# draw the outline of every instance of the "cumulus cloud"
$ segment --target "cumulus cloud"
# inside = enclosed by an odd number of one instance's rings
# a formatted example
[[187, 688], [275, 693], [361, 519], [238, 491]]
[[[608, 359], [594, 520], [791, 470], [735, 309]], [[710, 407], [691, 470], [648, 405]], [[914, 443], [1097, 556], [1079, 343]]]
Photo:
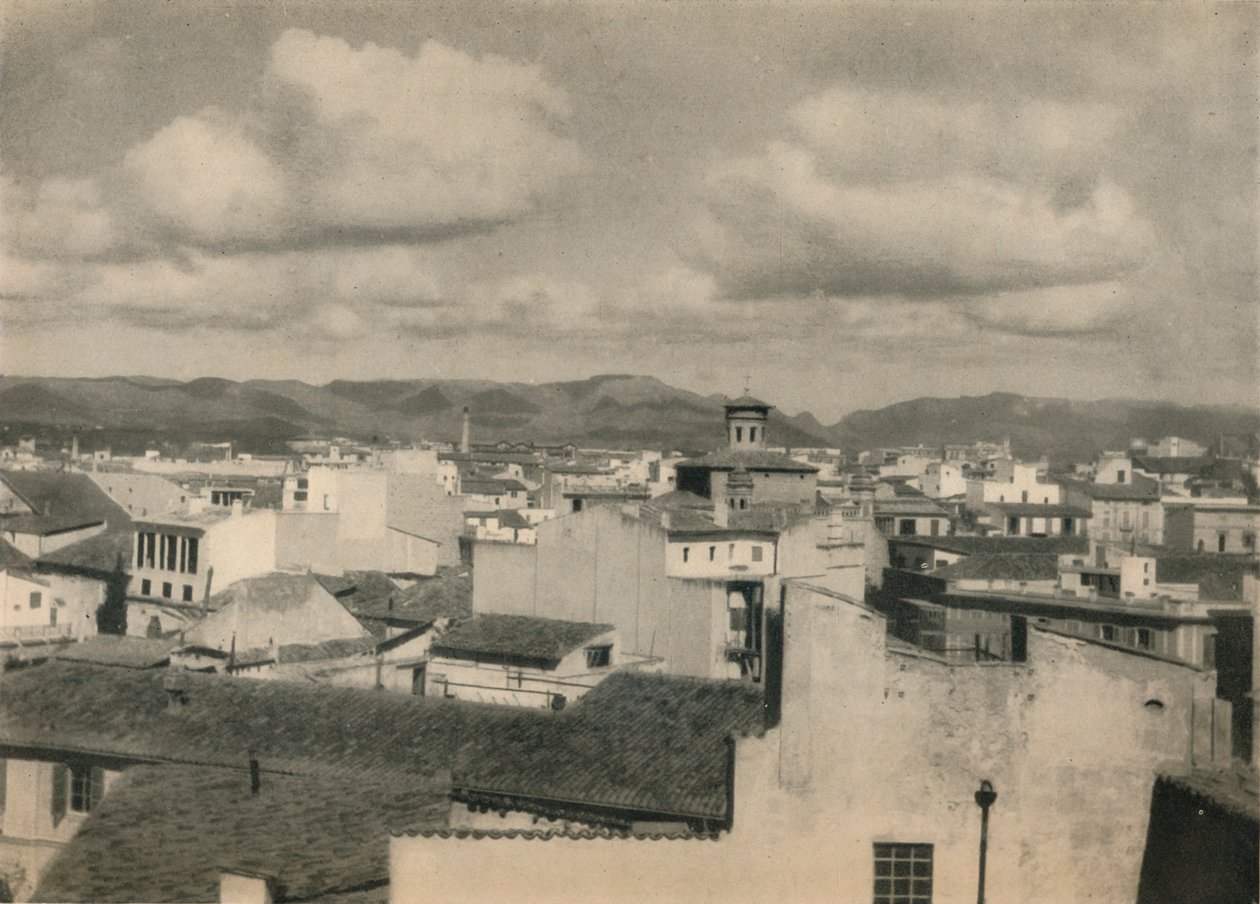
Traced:
[[23, 185], [6, 176], [0, 178], [0, 236], [11, 253], [32, 259], [53, 256], [90, 257], [102, 254], [115, 243], [115, 226], [113, 218], [104, 206], [98, 184], [92, 179], [50, 178], [34, 185]]
[[123, 167], [133, 189], [162, 231], [181, 242], [202, 247], [293, 247], [314, 242], [349, 243], [399, 239], [426, 240], [489, 227], [525, 215], [562, 180], [583, 167], [583, 157], [576, 143], [560, 134], [569, 111], [566, 94], [548, 84], [538, 68], [491, 56], [478, 59], [429, 40], [414, 56], [371, 44], [355, 49], [342, 40], [290, 28], [273, 45], [255, 109], [230, 114], [214, 108], [178, 118], [127, 154]]
[[826, 92], [803, 102], [791, 115], [799, 134], [791, 140], [771, 142], [760, 155], [725, 161], [712, 172], [695, 263], [716, 275], [725, 295], [743, 299], [816, 293], [841, 297], [895, 296], [935, 299], [1098, 282], [1114, 278], [1142, 264], [1153, 234], [1125, 191], [1098, 170], [1092, 151], [1109, 134], [1117, 115], [1108, 107], [1090, 107], [1074, 112], [1060, 105], [1030, 102], [1003, 112], [978, 104], [954, 105], [918, 96], [847, 90]]

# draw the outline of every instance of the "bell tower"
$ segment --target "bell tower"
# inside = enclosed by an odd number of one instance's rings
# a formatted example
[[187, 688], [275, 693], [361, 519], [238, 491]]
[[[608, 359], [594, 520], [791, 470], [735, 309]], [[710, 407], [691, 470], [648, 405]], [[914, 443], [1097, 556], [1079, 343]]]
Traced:
[[728, 448], [733, 451], [748, 451], [763, 450], [766, 446], [766, 429], [769, 411], [772, 406], [750, 396], [746, 395], [725, 404]]

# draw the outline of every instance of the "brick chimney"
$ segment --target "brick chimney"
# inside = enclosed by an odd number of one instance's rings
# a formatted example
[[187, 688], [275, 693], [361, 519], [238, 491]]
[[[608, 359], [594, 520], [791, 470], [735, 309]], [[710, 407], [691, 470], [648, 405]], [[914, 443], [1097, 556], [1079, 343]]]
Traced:
[[468, 406], [464, 406], [462, 416], [462, 427], [459, 451], [466, 454], [470, 452], [470, 434], [471, 430], [470, 417], [470, 411]]

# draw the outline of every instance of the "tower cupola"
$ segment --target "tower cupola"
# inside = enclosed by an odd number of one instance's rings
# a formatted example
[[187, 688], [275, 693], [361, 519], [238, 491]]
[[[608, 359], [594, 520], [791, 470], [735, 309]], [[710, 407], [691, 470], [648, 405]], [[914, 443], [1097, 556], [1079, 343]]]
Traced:
[[766, 445], [766, 429], [769, 411], [772, 406], [753, 397], [746, 395], [725, 404], [728, 448], [734, 451], [747, 451], [764, 449]]

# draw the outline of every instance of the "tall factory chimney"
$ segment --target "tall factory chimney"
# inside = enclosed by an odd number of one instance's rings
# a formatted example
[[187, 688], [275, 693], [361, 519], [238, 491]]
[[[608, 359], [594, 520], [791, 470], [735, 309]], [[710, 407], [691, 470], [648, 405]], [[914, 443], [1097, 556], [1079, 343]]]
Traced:
[[470, 413], [469, 409], [466, 405], [463, 410], [462, 430], [459, 451], [462, 453], [470, 453]]

